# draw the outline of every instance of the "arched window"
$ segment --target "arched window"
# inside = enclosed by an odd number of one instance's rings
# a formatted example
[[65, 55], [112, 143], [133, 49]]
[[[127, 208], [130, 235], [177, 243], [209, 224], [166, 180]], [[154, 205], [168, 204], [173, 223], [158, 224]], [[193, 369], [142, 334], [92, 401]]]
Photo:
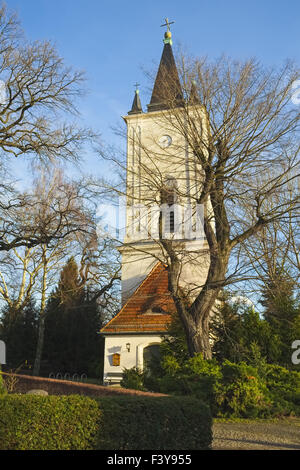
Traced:
[[[166, 178], [160, 193], [160, 201], [162, 205], [167, 204], [171, 208], [177, 201], [177, 187], [178, 187], [176, 179], [171, 176], [166, 177]], [[174, 214], [174, 210], [170, 209], [172, 210], [167, 211], [167, 219], [162, 220], [163, 215], [163, 211], [161, 209], [160, 216], [160, 226], [163, 222], [167, 232], [174, 233], [175, 227]]]
[[158, 360], [160, 356], [160, 347], [159, 343], [155, 343], [157, 344], [152, 344], [144, 348], [143, 353], [143, 359], [144, 369], [147, 369], [152, 361]]

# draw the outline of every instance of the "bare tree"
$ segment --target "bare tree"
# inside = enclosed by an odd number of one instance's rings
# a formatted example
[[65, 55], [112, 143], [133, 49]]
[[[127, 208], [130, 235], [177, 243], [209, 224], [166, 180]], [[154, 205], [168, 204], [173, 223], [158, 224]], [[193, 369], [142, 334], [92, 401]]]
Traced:
[[[6, 161], [11, 158], [19, 158], [25, 155], [47, 163], [56, 160], [78, 160], [84, 144], [95, 135], [88, 129], [80, 128], [73, 122], [78, 113], [76, 105], [83, 92], [84, 74], [67, 67], [51, 43], [47, 41], [29, 42], [22, 31], [16, 13], [10, 12], [3, 3], [0, 9], [0, 158], [1, 171], [6, 172]], [[23, 228], [16, 218], [19, 208], [28, 208], [31, 202], [27, 196], [18, 194], [14, 189], [13, 184], [4, 183], [4, 179], [0, 186], [0, 251], [22, 246], [32, 247], [40, 243], [46, 243], [53, 237], [63, 237], [61, 230], [61, 219], [56, 218], [57, 226], [47, 224], [29, 233], [26, 226]]]
[[1, 6], [0, 13], [0, 49], [1, 53], [0, 68], [0, 75], [5, 87], [2, 94], [2, 100], [0, 108], [0, 146], [3, 151], [17, 157], [26, 153], [48, 159], [59, 158], [76, 158], [81, 143], [88, 134], [86, 130], [78, 130], [75, 126], [61, 123], [63, 113], [76, 113], [75, 101], [83, 92], [81, 87], [84, 77], [82, 72], [74, 72], [70, 67], [66, 67], [63, 60], [49, 42], [39, 42], [29, 43], [22, 32], [15, 14], [8, 11], [5, 5]]
[[[291, 183], [299, 179], [299, 134], [300, 112], [298, 107], [292, 105], [291, 98], [292, 83], [299, 78], [299, 71], [290, 63], [286, 63], [281, 70], [265, 69], [254, 60], [235, 62], [225, 57], [211, 64], [204, 60], [187, 61], [184, 57], [180, 60], [182, 95], [178, 99], [178, 82], [172, 84], [170, 78], [161, 81], [161, 112], [151, 120], [166, 133], [174, 136], [172, 146], [164, 148], [158, 146], [154, 134], [139, 138], [138, 132], [134, 132], [134, 123], [129, 126], [127, 138], [134, 143], [135, 155], [140, 155], [139, 165], [132, 165], [130, 158], [127, 167], [127, 190], [128, 205], [140, 202], [148, 206], [163, 202], [161, 197], [167, 175], [174, 176], [178, 183], [175, 193], [178, 202], [183, 203], [189, 200], [193, 206], [200, 205], [203, 209], [203, 219], [205, 242], [201, 250], [191, 251], [188, 245], [180, 240], [163, 238], [160, 233], [154, 241], [159, 248], [154, 254], [147, 249], [147, 245], [137, 244], [127, 239], [126, 246], [157, 258], [168, 267], [169, 288], [185, 330], [190, 354], [202, 352], [205, 358], [211, 358], [210, 327], [211, 316], [221, 290], [225, 287], [249, 277], [248, 267], [241, 263], [241, 246], [258, 234], [277, 223], [284, 228], [290, 218], [299, 220], [299, 191], [291, 192], [287, 190]], [[205, 277], [184, 286], [179, 282], [185, 266], [192, 262], [202, 266]], [[193, 176], [188, 187], [182, 169], [187, 166], [192, 170]], [[139, 191], [133, 191], [133, 175], [139, 183]], [[118, 161], [119, 168], [125, 169], [127, 163]], [[276, 202], [273, 195], [280, 195]]]
[[81, 281], [79, 287], [83, 286], [87, 289], [90, 303], [99, 302], [101, 309], [105, 310], [105, 316], [108, 320], [115, 314], [119, 305], [119, 291], [118, 282], [121, 278], [120, 271], [120, 256], [115, 243], [109, 237], [98, 238], [94, 231], [92, 237], [83, 244], [79, 244], [80, 252], [79, 273]]
[[[91, 303], [99, 299], [101, 306], [106, 308], [108, 315], [115, 308], [116, 300], [115, 284], [119, 277], [119, 266], [118, 257], [110, 241], [97, 238], [92, 199], [88, 184], [84, 181], [67, 181], [61, 170], [52, 168], [52, 174], [46, 173], [42, 167], [36, 175], [32, 191], [23, 195], [24, 206], [15, 208], [16, 214], [15, 218], [22, 228], [23, 234], [28, 233], [29, 238], [36, 236], [37, 243], [30, 247], [22, 246], [14, 247], [8, 251], [2, 251], [0, 262], [0, 298], [16, 310], [24, 308], [31, 298], [35, 298], [39, 305], [39, 330], [37, 348], [33, 372], [35, 376], [39, 374], [44, 342], [46, 305], [53, 286], [57, 283], [59, 272], [71, 255], [78, 259], [80, 267], [79, 271], [80, 277], [79, 289], [86, 287], [89, 292]], [[41, 242], [44, 233], [52, 233], [51, 237], [47, 237]], [[2, 242], [9, 243], [8, 239], [4, 237]]]
[[[252, 237], [240, 245], [240, 258], [243, 259], [243, 269], [249, 271], [249, 287], [255, 292], [267, 289], [267, 284], [272, 280], [277, 281], [280, 279], [291, 282], [296, 290], [299, 290], [300, 271], [299, 254], [300, 241], [299, 232], [299, 220], [294, 211], [289, 211], [284, 218], [284, 223], [280, 220], [275, 220], [264, 227]], [[286, 185], [285, 192], [285, 197], [289, 193], [291, 199], [299, 192], [298, 181], [294, 179], [290, 184]], [[282, 196], [281, 192], [272, 195], [269, 199], [268, 203], [270, 208], [280, 206]]]
[[[80, 281], [77, 286], [78, 291], [85, 287], [89, 295], [89, 302], [92, 303], [98, 301], [102, 308], [106, 308], [108, 315], [116, 305], [116, 298], [115, 285], [119, 278], [119, 264], [113, 253], [104, 244], [100, 245], [99, 243], [95, 246], [92, 240], [86, 240], [80, 260], [80, 267], [79, 271]], [[36, 354], [33, 370], [33, 375], [39, 375], [43, 350], [45, 330], [46, 306], [50, 293], [49, 288], [57, 278], [62, 260], [66, 261], [66, 255], [70, 253], [70, 247], [76, 255], [76, 243], [71, 243], [75, 241], [78, 243], [78, 237], [69, 237], [63, 241], [59, 240], [49, 246], [43, 245], [41, 247], [40, 297], [39, 326], [39, 330]], [[82, 243], [79, 243], [77, 250], [82, 247]], [[77, 292], [72, 292], [75, 296]]]
[[[82, 217], [80, 201], [84, 199], [83, 194], [83, 182], [73, 182], [59, 181], [60, 176], [57, 173], [53, 178], [45, 176], [47, 169], [43, 169], [44, 173], [40, 175], [40, 179], [35, 183], [34, 190], [21, 193], [16, 193], [14, 199], [10, 199], [2, 214], [7, 216], [1, 220], [2, 223], [0, 229], [0, 251], [8, 251], [13, 248], [25, 247], [31, 248], [41, 244], [47, 244], [54, 240], [63, 239], [73, 234], [80, 228], [81, 233], [89, 231], [88, 223], [82, 223]], [[54, 167], [50, 170], [55, 172]]]

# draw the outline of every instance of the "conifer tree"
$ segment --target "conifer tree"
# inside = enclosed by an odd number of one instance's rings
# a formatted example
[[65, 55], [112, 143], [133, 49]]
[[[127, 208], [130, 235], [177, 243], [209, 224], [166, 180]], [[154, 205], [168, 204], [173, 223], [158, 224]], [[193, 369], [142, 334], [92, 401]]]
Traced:
[[95, 300], [90, 300], [87, 287], [83, 285], [79, 275], [77, 262], [71, 257], [62, 270], [57, 288], [52, 294], [48, 302], [46, 310], [44, 359], [47, 364], [47, 372], [78, 374], [86, 373], [87, 375], [100, 376], [101, 356], [101, 340], [98, 334], [97, 334], [101, 327], [101, 313], [99, 306]]
[[276, 270], [276, 272], [266, 280], [262, 289], [262, 295], [261, 304], [265, 307], [264, 316], [274, 334], [280, 338], [280, 356], [278, 360], [280, 364], [287, 367], [291, 367], [291, 346], [294, 340], [300, 339], [300, 306], [296, 294], [296, 287], [294, 282], [287, 273]]
[[259, 313], [254, 307], [240, 302], [233, 302], [229, 295], [225, 292], [222, 299], [213, 321], [214, 343], [213, 347], [214, 355], [220, 362], [227, 359], [233, 362], [239, 362], [244, 361], [250, 363], [253, 359], [253, 352], [258, 351], [260, 356], [264, 358], [270, 363], [277, 363], [280, 357], [280, 342], [279, 335], [273, 330], [269, 324]]
[[5, 342], [7, 351], [7, 366], [12, 369], [22, 367], [26, 364], [29, 368], [33, 365], [37, 340], [38, 330], [38, 312], [33, 301], [31, 299], [26, 305], [21, 308], [7, 305], [1, 310], [0, 329], [0, 333], [1, 339]]

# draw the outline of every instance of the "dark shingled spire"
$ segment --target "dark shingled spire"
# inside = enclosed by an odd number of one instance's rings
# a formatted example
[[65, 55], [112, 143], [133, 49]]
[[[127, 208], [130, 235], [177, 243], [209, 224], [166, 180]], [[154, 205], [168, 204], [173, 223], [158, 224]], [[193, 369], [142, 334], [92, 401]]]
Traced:
[[171, 45], [172, 45], [171, 35], [170, 31], [165, 33], [164, 47], [154, 86], [150, 103], [148, 106], [148, 112], [167, 109], [171, 106], [179, 106], [183, 104], [183, 95], [176, 65]]
[[131, 110], [128, 113], [129, 115], [134, 114], [139, 114], [143, 112], [141, 104], [141, 102], [139, 94], [139, 90], [137, 89], [136, 89], [134, 98]]

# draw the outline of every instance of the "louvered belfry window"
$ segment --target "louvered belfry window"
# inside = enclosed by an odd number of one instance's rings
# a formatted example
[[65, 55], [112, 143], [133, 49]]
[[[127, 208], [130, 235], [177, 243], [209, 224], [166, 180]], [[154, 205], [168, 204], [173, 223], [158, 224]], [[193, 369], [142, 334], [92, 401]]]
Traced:
[[[161, 204], [168, 204], [169, 207], [173, 206], [177, 200], [177, 180], [173, 177], [168, 177], [165, 182], [164, 186], [162, 187], [160, 195], [161, 195]], [[167, 232], [174, 233], [175, 227], [175, 223], [174, 210], [170, 210], [168, 213], [168, 220], [164, 220], [166, 229], [167, 227]], [[162, 210], [159, 216], [162, 222]]]

